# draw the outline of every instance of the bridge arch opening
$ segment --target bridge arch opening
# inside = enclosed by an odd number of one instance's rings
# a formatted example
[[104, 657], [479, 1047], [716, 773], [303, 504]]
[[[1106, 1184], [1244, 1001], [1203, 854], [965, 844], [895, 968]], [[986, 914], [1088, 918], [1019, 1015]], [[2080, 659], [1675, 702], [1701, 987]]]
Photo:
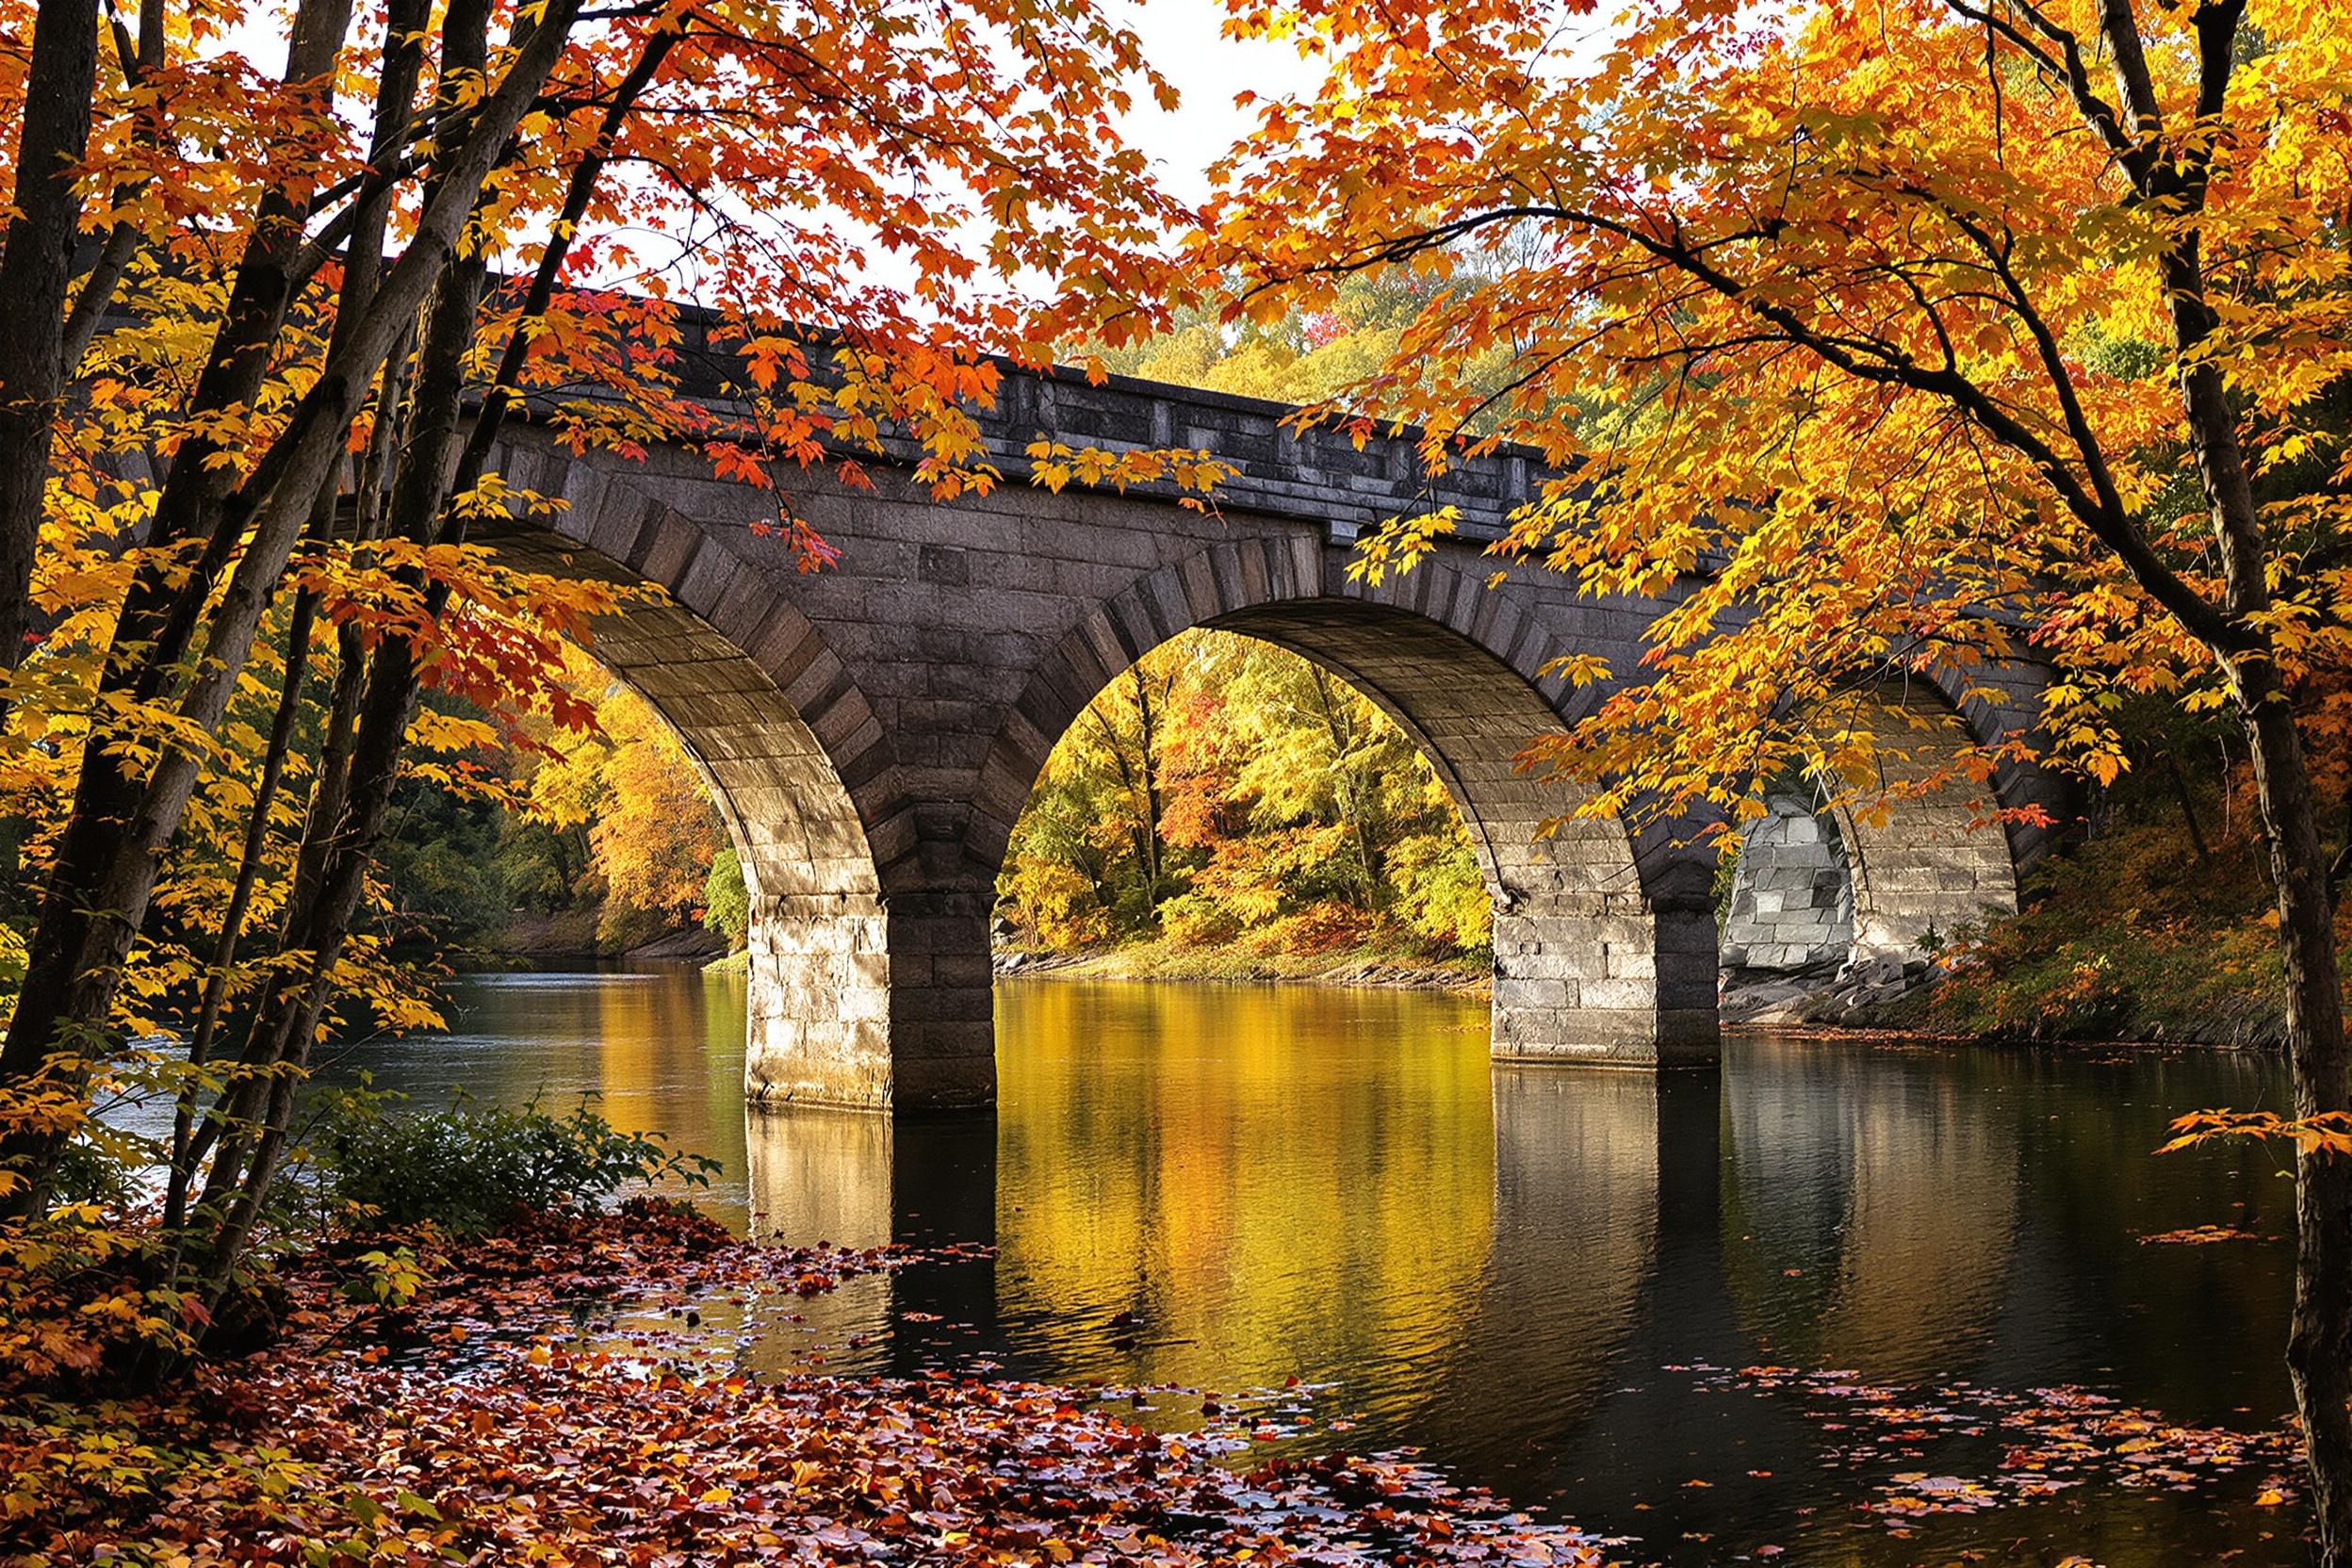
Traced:
[[2019, 862], [2040, 850], [2040, 836], [2030, 829], [2006, 829], [1998, 819], [2006, 792], [2001, 778], [1980, 784], [1956, 760], [1976, 740], [1968, 717], [1936, 689], [1888, 684], [1858, 694], [1850, 709], [1821, 721], [1868, 729], [1874, 752], [1868, 776], [1835, 781], [1799, 770], [1772, 782], [1763, 792], [1764, 813], [1744, 825], [1724, 900], [1721, 957], [1724, 971], [1788, 975], [1838, 971], [1874, 962], [1915, 968], [1965, 930], [2017, 908]]
[[[1021, 800], [1003, 816], [1016, 818], [1054, 742], [1083, 721], [1086, 703], [1147, 655], [1188, 632], [1232, 633], [1276, 645], [1328, 672], [1378, 708], [1426, 759], [1460, 816], [1493, 912], [1493, 1031], [1497, 1056], [1649, 1066], [1711, 1065], [1717, 1043], [1715, 929], [1705, 873], [1687, 851], [1667, 841], [1639, 842], [1616, 819], [1570, 817], [1573, 796], [1519, 770], [1516, 759], [1532, 740], [1563, 725], [1541, 671], [1552, 651], [1546, 639], [1520, 639], [1511, 659], [1427, 612], [1355, 595], [1321, 594], [1221, 606], [1149, 641], [1122, 636], [1116, 604], [1098, 625], [1084, 655], [1087, 678], [1053, 687], [1062, 710], [1047, 715], [1023, 708], [1033, 726], [1031, 751], [1019, 774]], [[992, 847], [1000, 858], [1013, 835], [1009, 824]]]
[[[515, 569], [625, 584], [638, 593], [592, 627], [587, 655], [643, 699], [677, 738], [706, 789], [741, 863], [749, 911], [745, 1093], [754, 1101], [886, 1106], [890, 1102], [891, 977], [890, 918], [872, 839], [851, 788], [858, 758], [869, 756], [880, 732], [861, 695], [808, 621], [770, 589], [763, 573], [726, 557], [720, 543], [612, 485], [612, 495], [545, 520], [498, 522], [479, 536]], [[592, 535], [617, 500], [634, 518], [625, 537]]]

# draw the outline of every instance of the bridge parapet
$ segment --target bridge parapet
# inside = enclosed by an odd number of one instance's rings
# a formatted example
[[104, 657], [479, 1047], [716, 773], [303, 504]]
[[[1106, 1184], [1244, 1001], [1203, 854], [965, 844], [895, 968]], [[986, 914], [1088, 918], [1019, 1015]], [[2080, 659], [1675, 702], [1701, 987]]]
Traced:
[[1345, 542], [1394, 517], [1455, 508], [1457, 537], [1482, 545], [1503, 536], [1512, 512], [1533, 498], [1544, 469], [1521, 449], [1456, 459], [1444, 475], [1428, 474], [1413, 433], [1371, 433], [1361, 445], [1344, 429], [1329, 425], [1294, 428], [1295, 408], [1281, 403], [1117, 377], [1093, 384], [1072, 370], [1047, 375], [1015, 372], [1003, 381], [996, 408], [978, 416], [994, 461], [1009, 474], [1028, 472], [1027, 446], [1039, 437], [1114, 451], [1177, 449], [1205, 450], [1233, 470], [1216, 488], [1217, 506], [1316, 524]]
[[[1533, 498], [1546, 471], [1537, 451], [1517, 446], [1474, 456], [1456, 455], [1444, 474], [1430, 475], [1421, 458], [1418, 430], [1383, 425], [1359, 443], [1346, 429], [1326, 424], [1296, 429], [1297, 406], [1264, 400], [1112, 375], [1097, 383], [1070, 366], [1040, 371], [999, 360], [1000, 380], [993, 408], [972, 408], [988, 463], [1014, 482], [1026, 483], [1034, 468], [1028, 449], [1040, 440], [1112, 452], [1179, 449], [1206, 451], [1233, 471], [1216, 489], [1217, 507], [1312, 524], [1345, 543], [1394, 517], [1454, 508], [1458, 537], [1481, 546], [1502, 536], [1513, 511]], [[725, 408], [738, 373], [732, 355], [709, 342], [715, 317], [691, 312], [681, 320], [684, 389]], [[911, 438], [885, 436], [883, 460], [911, 466], [924, 454]], [[1168, 499], [1179, 493], [1172, 482], [1153, 482], [1132, 486], [1132, 493]]]

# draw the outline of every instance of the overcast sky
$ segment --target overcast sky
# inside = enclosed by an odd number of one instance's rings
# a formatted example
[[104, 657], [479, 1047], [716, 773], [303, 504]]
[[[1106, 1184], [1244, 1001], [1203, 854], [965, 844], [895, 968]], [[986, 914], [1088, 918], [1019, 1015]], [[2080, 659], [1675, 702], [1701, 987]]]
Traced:
[[1134, 0], [1119, 8], [1145, 44], [1149, 59], [1181, 90], [1182, 104], [1173, 114], [1147, 106], [1132, 116], [1128, 128], [1132, 140], [1164, 164], [1169, 190], [1195, 201], [1206, 194], [1205, 170], [1256, 122], [1255, 112], [1234, 108], [1234, 94], [1248, 89], [1266, 97], [1308, 91], [1317, 80], [1318, 70], [1288, 44], [1240, 43], [1219, 36], [1225, 10], [1217, 0]]

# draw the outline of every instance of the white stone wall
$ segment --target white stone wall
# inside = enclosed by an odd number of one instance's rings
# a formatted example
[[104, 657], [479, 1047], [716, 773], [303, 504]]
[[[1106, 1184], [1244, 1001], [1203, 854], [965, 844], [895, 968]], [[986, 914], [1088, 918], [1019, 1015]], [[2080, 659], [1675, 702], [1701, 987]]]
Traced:
[[892, 1103], [890, 1029], [891, 962], [887, 942], [887, 917], [876, 895], [867, 894], [754, 895], [751, 929], [745, 1092], [756, 1104], [825, 1103], [880, 1108]]
[[[1882, 706], [1903, 722], [1890, 727], [1880, 752], [1878, 770], [1893, 794], [1884, 810], [1840, 809], [1839, 825], [1853, 874], [1854, 915], [1854, 957], [1918, 961], [1932, 944], [1949, 940], [1960, 930], [2017, 908], [2017, 861], [1985, 789], [1952, 773], [1953, 757], [1970, 739], [1962, 719], [1934, 698], [1890, 687], [1881, 695]], [[1922, 785], [1940, 776], [1944, 781], [1922, 793], [1906, 792], [1905, 784]]]
[[1792, 792], [1774, 791], [1766, 795], [1767, 813], [1743, 829], [1722, 939], [1722, 968], [1787, 972], [1846, 962], [1854, 936], [1854, 884], [1835, 817], [1816, 814], [1811, 801]]

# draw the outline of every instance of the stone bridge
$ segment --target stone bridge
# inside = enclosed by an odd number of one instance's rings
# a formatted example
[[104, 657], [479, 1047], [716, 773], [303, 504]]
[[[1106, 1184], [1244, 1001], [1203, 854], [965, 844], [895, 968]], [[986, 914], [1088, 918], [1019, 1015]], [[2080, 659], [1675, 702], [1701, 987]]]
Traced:
[[[1572, 801], [1513, 770], [1515, 754], [1600, 699], [1539, 673], [1556, 655], [1585, 650], [1631, 670], [1657, 602], [1583, 598], [1532, 566], [1487, 586], [1494, 563], [1478, 552], [1531, 490], [1527, 460], [1498, 454], [1429, 482], [1408, 442], [1287, 431], [1282, 406], [1136, 382], [1013, 376], [985, 427], [1003, 485], [935, 505], [905, 471], [871, 464], [871, 491], [812, 473], [793, 492], [794, 506], [841, 554], [837, 569], [799, 572], [783, 539], [760, 530], [774, 498], [714, 479], [693, 453], [657, 449], [643, 463], [569, 454], [527, 428], [507, 444], [509, 482], [564, 500], [537, 523], [503, 524], [486, 540], [517, 564], [657, 587], [597, 631], [593, 651], [668, 719], [698, 762], [740, 850], [753, 907], [748, 1091], [755, 1100], [927, 1109], [989, 1103], [994, 1086], [989, 936], [996, 877], [1012, 828], [1050, 749], [1100, 689], [1141, 655], [1192, 627], [1266, 639], [1322, 663], [1379, 703], [1424, 748], [1461, 808], [1495, 904], [1495, 1055], [1661, 1067], [1710, 1065], [1716, 1057], [1719, 952], [1712, 852], [1599, 819], [1538, 832]], [[1736, 958], [1767, 968], [1847, 953], [1913, 952], [1923, 934], [2015, 903], [2017, 870], [2043, 848], [2033, 829], [1968, 830], [1982, 804], [1949, 794], [1916, 802], [1885, 825], [1816, 822], [1800, 801], [1751, 834], [1804, 824], [1746, 856]], [[1026, 482], [1024, 449], [1040, 434], [1075, 446], [1204, 449], [1234, 468], [1209, 515], [1159, 490], [1048, 492]], [[1459, 509], [1459, 534], [1410, 572], [1368, 588], [1345, 572], [1358, 531], [1441, 503]], [[1900, 695], [1947, 734], [1986, 737], [2030, 721], [2042, 673], [2023, 667], [1994, 678], [2009, 698], [1957, 710], [1933, 691]], [[1995, 781], [2004, 804], [2068, 812], [2053, 779], [2018, 770]]]

